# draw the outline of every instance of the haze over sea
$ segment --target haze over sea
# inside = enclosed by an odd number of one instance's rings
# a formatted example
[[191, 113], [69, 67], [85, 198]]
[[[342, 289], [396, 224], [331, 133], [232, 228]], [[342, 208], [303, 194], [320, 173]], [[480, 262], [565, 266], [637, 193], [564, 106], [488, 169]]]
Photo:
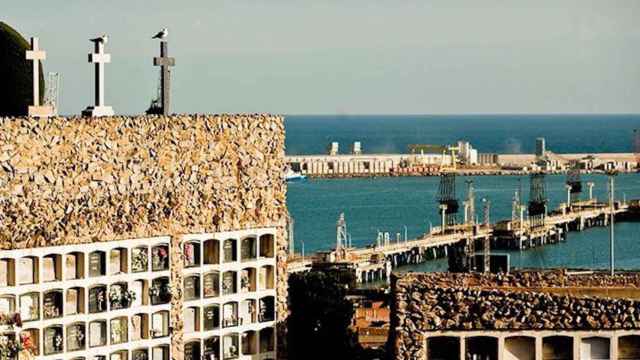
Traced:
[[[462, 139], [470, 141], [479, 152], [533, 153], [535, 137], [546, 137], [548, 149], [557, 153], [632, 152], [632, 131], [640, 126], [640, 115], [572, 115], [388, 116], [286, 116], [287, 154], [323, 154], [329, 141], [339, 141], [343, 152], [348, 151], [353, 141], [361, 141], [366, 153], [393, 153], [406, 152], [407, 145], [413, 143], [447, 144]], [[353, 244], [360, 247], [374, 243], [378, 230], [390, 232], [393, 240], [398, 232], [403, 236], [405, 224], [409, 239], [417, 237], [427, 230], [430, 222], [435, 226], [439, 221], [435, 200], [439, 178], [435, 177], [406, 178], [312, 179], [305, 182], [289, 183], [287, 204], [295, 222], [295, 247], [299, 254], [303, 242], [307, 253], [335, 246], [335, 223], [341, 211], [345, 213]], [[522, 267], [606, 267], [608, 263], [608, 234], [606, 228], [592, 228], [581, 233], [575, 232], [569, 233], [568, 242], [523, 252], [511, 252], [511, 265]], [[528, 197], [529, 178], [513, 176], [473, 176], [476, 190], [476, 207], [479, 214], [482, 208], [481, 199], [486, 198], [491, 201], [491, 221], [510, 218], [512, 196], [521, 181], [525, 202]], [[625, 268], [640, 268], [640, 223], [618, 223], [616, 227], [616, 252], [617, 266]], [[640, 198], [640, 174], [622, 174], [616, 178], [616, 198]], [[554, 208], [565, 199], [564, 175], [547, 176], [547, 193], [550, 200], [550, 208]], [[583, 181], [595, 181], [594, 195], [600, 199], [606, 199], [606, 177], [602, 175], [584, 175]], [[440, 260], [409, 268], [413, 270], [446, 269], [446, 261]], [[461, 201], [466, 195], [464, 177], [457, 177], [457, 196]]]

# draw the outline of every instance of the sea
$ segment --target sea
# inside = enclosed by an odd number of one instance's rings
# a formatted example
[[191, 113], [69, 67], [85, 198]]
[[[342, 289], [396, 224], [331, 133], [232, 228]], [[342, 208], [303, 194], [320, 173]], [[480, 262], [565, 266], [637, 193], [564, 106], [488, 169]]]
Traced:
[[[545, 137], [548, 150], [558, 153], [634, 152], [633, 130], [640, 127], [640, 115], [538, 115], [388, 116], [378, 115], [298, 116], [285, 116], [286, 154], [322, 154], [331, 141], [339, 142], [342, 152], [347, 153], [352, 142], [361, 141], [364, 153], [405, 153], [408, 145], [416, 143], [447, 144], [466, 139], [480, 152], [515, 153], [533, 153], [537, 137]], [[306, 181], [289, 183], [287, 197], [288, 208], [295, 221], [294, 236], [295, 253], [309, 253], [334, 247], [336, 240], [336, 223], [340, 214], [344, 213], [352, 244], [361, 248], [374, 243], [378, 232], [389, 232], [392, 240], [418, 237], [440, 223], [436, 198], [439, 179], [435, 177], [379, 177], [343, 179], [310, 179]], [[573, 268], [607, 268], [609, 264], [609, 237], [607, 228], [592, 228], [581, 232], [571, 232], [566, 242], [524, 251], [507, 251], [512, 266], [522, 268], [568, 267]], [[475, 188], [477, 214], [481, 217], [484, 204], [489, 204], [490, 222], [510, 218], [512, 199], [516, 190], [521, 190], [525, 203], [529, 193], [529, 178], [525, 176], [459, 176], [456, 180], [456, 195], [461, 202], [466, 196], [466, 180], [472, 180]], [[615, 260], [617, 269], [640, 269], [640, 222], [618, 222], [615, 227]], [[640, 174], [621, 174], [616, 177], [615, 196], [619, 200], [640, 198]], [[547, 175], [546, 188], [550, 210], [566, 200], [565, 175]], [[603, 174], [582, 175], [582, 180], [595, 182], [593, 195], [599, 199], [607, 198], [607, 178]], [[404, 271], [446, 271], [446, 259], [405, 267]]]

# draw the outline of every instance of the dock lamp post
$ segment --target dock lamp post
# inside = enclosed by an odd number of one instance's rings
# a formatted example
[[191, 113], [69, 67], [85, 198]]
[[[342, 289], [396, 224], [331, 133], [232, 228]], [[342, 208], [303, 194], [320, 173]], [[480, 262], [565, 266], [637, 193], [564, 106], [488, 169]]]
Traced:
[[593, 192], [594, 182], [587, 182], [587, 185], [589, 189], [589, 201], [592, 201], [593, 199]]
[[405, 244], [408, 240], [408, 230], [406, 225], [403, 225], [404, 229], [404, 236]]

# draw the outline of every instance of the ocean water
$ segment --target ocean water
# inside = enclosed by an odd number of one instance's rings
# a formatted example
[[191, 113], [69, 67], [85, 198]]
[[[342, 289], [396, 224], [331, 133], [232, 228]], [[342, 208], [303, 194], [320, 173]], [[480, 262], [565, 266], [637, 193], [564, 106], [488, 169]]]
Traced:
[[[393, 117], [389, 119], [379, 116], [342, 119], [338, 117], [290, 117], [286, 124], [288, 153], [294, 148], [301, 153], [321, 152], [327, 139], [345, 142], [357, 139], [370, 146], [380, 146], [381, 152], [401, 151], [406, 144], [417, 142], [451, 142], [458, 138], [468, 139], [482, 151], [504, 151], [504, 136], [509, 136], [519, 142], [521, 151], [532, 152], [535, 137], [544, 136], [550, 149], [557, 152], [631, 152], [631, 134], [633, 129], [640, 126], [640, 116], [571, 117], [517, 117], [514, 121], [501, 115], [498, 119], [487, 117], [447, 117], [449, 124], [440, 117]], [[398, 232], [404, 238], [405, 227], [409, 238], [415, 238], [439, 223], [436, 198], [439, 179], [435, 177], [315, 179], [289, 184], [287, 201], [290, 213], [295, 219], [295, 251], [300, 253], [304, 242], [305, 253], [329, 249], [335, 245], [337, 219], [341, 211], [345, 213], [349, 233], [355, 246], [365, 246], [375, 242], [377, 231], [389, 232], [394, 240]], [[569, 233], [567, 242], [527, 251], [510, 251], [512, 265], [519, 267], [555, 267], [559, 266], [601, 268], [609, 266], [608, 230], [604, 228], [593, 228], [585, 231]], [[465, 180], [473, 180], [476, 194], [476, 211], [479, 217], [482, 213], [482, 197], [490, 201], [491, 222], [511, 217], [511, 201], [515, 190], [522, 187], [524, 200], [528, 200], [529, 178], [514, 176], [457, 177], [457, 196], [461, 202], [466, 195]], [[640, 268], [640, 223], [629, 222], [616, 224], [616, 262], [620, 268]], [[640, 198], [640, 174], [621, 174], [616, 179], [616, 199]], [[550, 210], [565, 200], [564, 174], [546, 177]], [[583, 175], [583, 181], [594, 181], [594, 197], [605, 199], [607, 195], [607, 178], [602, 175]], [[425, 270], [446, 269], [446, 261], [438, 260], [407, 268], [410, 270]]]
[[640, 115], [449, 115], [435, 116], [431, 115], [397, 116], [380, 115], [376, 116], [299, 116], [291, 115], [285, 117], [286, 136], [286, 153], [292, 155], [325, 153], [329, 142], [336, 141], [340, 143], [341, 151], [347, 153], [354, 141], [361, 141], [365, 153], [407, 153], [407, 145], [416, 143], [449, 144], [461, 139], [469, 141], [480, 152], [521, 153], [533, 153], [535, 149], [535, 137], [545, 137], [548, 149], [557, 153], [620, 152], [632, 152], [632, 130], [640, 127]]

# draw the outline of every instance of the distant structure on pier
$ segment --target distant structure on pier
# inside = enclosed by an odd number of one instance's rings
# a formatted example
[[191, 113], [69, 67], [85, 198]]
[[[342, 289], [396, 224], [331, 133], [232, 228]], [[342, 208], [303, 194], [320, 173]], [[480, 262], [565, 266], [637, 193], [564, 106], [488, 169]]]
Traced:
[[331, 142], [328, 147], [327, 151], [328, 155], [334, 156], [339, 154], [339, 143], [337, 142]]
[[536, 154], [535, 152], [536, 157], [544, 157], [546, 154], [546, 147], [545, 138], [541, 137], [540, 137], [536, 139]]
[[440, 208], [442, 219], [442, 231], [444, 234], [446, 226], [451, 226], [456, 224], [457, 220], [456, 216], [459, 208], [459, 204], [456, 195], [455, 173], [446, 173], [442, 175], [441, 174], [438, 192], [438, 203], [440, 204]]
[[359, 141], [355, 141], [352, 146], [352, 154], [355, 155], [361, 155], [362, 153], [362, 149], [361, 142]]
[[547, 201], [546, 194], [545, 173], [535, 173], [530, 175], [530, 191], [528, 211], [531, 227], [544, 227], [547, 210]]
[[569, 192], [569, 196], [567, 200], [567, 206], [580, 200], [580, 196], [582, 192], [582, 186], [579, 162], [574, 161], [571, 166], [567, 173], [567, 178], [566, 182]]

